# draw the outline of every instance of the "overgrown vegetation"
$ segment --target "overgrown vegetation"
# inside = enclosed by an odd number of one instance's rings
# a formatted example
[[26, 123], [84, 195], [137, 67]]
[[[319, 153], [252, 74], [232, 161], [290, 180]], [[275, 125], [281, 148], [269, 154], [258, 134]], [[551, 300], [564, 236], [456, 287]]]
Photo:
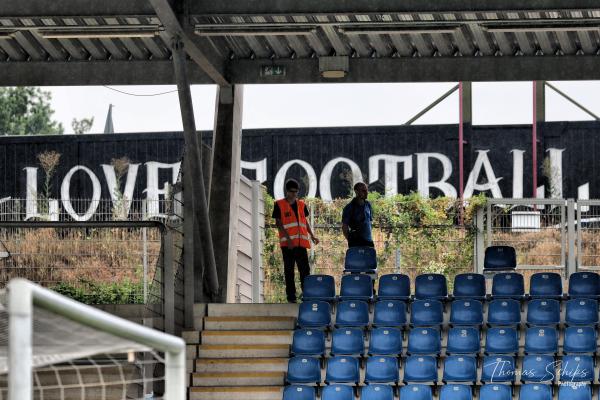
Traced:
[[[414, 193], [386, 198], [377, 193], [369, 193], [369, 200], [372, 204], [374, 213], [373, 232], [380, 273], [400, 271], [414, 278], [417, 274], [425, 272], [435, 272], [445, 274], [451, 282], [454, 275], [460, 272], [472, 270], [474, 229], [473, 220], [476, 208], [486, 202], [483, 195], [472, 197], [462, 208], [456, 199], [442, 197], [430, 199], [421, 197], [418, 193]], [[323, 273], [338, 276], [342, 274], [345, 251], [347, 246], [340, 229], [342, 209], [350, 199], [339, 199], [327, 204], [319, 199], [308, 199], [307, 202], [314, 215], [313, 229], [321, 241], [311, 252], [311, 262], [313, 273]], [[274, 199], [265, 193], [265, 205], [266, 225], [263, 252], [263, 260], [265, 275], [264, 293], [266, 302], [285, 302], [285, 288], [281, 255], [279, 248], [277, 231], [271, 218], [274, 203]]]

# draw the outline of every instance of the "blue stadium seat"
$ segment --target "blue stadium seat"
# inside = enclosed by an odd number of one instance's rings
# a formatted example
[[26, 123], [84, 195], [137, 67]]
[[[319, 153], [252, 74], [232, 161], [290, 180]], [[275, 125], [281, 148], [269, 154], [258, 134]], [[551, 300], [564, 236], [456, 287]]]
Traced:
[[335, 290], [335, 281], [333, 276], [327, 275], [308, 275], [304, 280], [302, 295], [302, 302], [313, 301], [335, 301], [336, 297]]
[[364, 332], [359, 328], [350, 328], [339, 328], [334, 330], [332, 334], [332, 340], [331, 355], [337, 356], [338, 355], [345, 355], [362, 356], [365, 350], [364, 343]]
[[417, 276], [415, 282], [415, 298], [418, 300], [442, 300], [446, 299], [448, 295], [446, 277], [441, 274], [428, 273], [430, 274], [422, 274]]
[[522, 275], [518, 273], [499, 273], [494, 275], [492, 282], [492, 298], [498, 299], [501, 298], [509, 298], [517, 300], [521, 300], [525, 297], [524, 280]]
[[560, 302], [554, 299], [533, 299], [528, 302], [527, 307], [527, 324], [531, 326], [557, 326], [560, 322]]
[[387, 356], [372, 356], [367, 359], [364, 382], [367, 384], [376, 383], [390, 383], [397, 384], [399, 380], [399, 369], [397, 357]]
[[381, 300], [376, 302], [374, 308], [374, 312], [373, 325], [379, 327], [394, 327], [403, 328], [407, 324], [406, 311], [406, 303], [398, 300]]
[[565, 322], [569, 325], [596, 325], [598, 322], [598, 304], [596, 300], [590, 299], [579, 298], [567, 301], [566, 306]]
[[559, 387], [558, 394], [558, 400], [592, 400], [592, 390], [590, 385], [581, 385], [583, 386], [576, 385], [570, 385], [566, 384]]
[[517, 330], [513, 328], [505, 327], [498, 328], [497, 327], [488, 329], [486, 334], [485, 351], [486, 354], [499, 354], [516, 355], [519, 350], [519, 344]]
[[477, 365], [476, 358], [472, 356], [459, 355], [455, 356], [450, 356], [445, 358], [444, 363], [443, 382], [455, 382], [470, 383], [474, 384], [477, 380]]
[[388, 385], [373, 384], [366, 386], [361, 389], [360, 400], [394, 400], [394, 392], [392, 387]]
[[486, 284], [484, 275], [472, 273], [457, 274], [454, 279], [453, 292], [453, 299], [474, 299], [483, 301], [486, 296]]
[[587, 353], [591, 354], [595, 353], [597, 348], [596, 345], [597, 337], [595, 328], [587, 326], [572, 326], [565, 329], [564, 333], [563, 352], [566, 354], [578, 354]]
[[323, 388], [321, 395], [321, 400], [354, 400], [354, 391], [352, 387], [347, 385], [339, 384], [331, 384], [333, 385], [328, 385]]
[[562, 358], [562, 362], [559, 375], [559, 380], [563, 382], [592, 382], [594, 379], [594, 362], [592, 356], [584, 355], [567, 355]]
[[332, 383], [344, 383], [357, 385], [360, 379], [359, 372], [359, 364], [357, 358], [349, 356], [336, 356], [328, 359], [327, 361], [325, 383], [329, 384]]
[[363, 328], [369, 325], [369, 307], [367, 303], [363, 301], [351, 300], [349, 301], [342, 301], [338, 303], [336, 314], [336, 327], [359, 327]]
[[552, 327], [534, 327], [526, 329], [525, 342], [525, 346], [524, 348], [525, 354], [556, 354], [558, 351], [558, 333], [556, 329]]
[[485, 356], [483, 360], [482, 366], [481, 381], [485, 383], [500, 382], [514, 382], [515, 378], [515, 361], [512, 356], [500, 355], [496, 355], [492, 356]]
[[511, 386], [502, 384], [487, 384], [480, 387], [479, 400], [512, 400], [512, 393]]
[[438, 378], [436, 357], [432, 356], [408, 356], [405, 361], [403, 383], [414, 383], [437, 382]]
[[410, 300], [410, 279], [407, 275], [401, 274], [386, 274], [379, 277], [379, 282], [377, 298], [383, 300], [397, 300], [406, 301]]
[[514, 248], [510, 246], [490, 246], [485, 250], [484, 261], [484, 272], [488, 272], [510, 270], [514, 270], [516, 267], [516, 252]]
[[368, 273], [376, 271], [377, 267], [376, 250], [371, 247], [351, 247], [346, 252], [345, 259], [344, 272], [359, 273], [363, 272]]
[[325, 350], [325, 336], [323, 330], [313, 329], [299, 329], [294, 331], [291, 352], [292, 355], [316, 356], [320, 357], [324, 356]]
[[289, 384], [318, 384], [321, 380], [321, 371], [319, 359], [313, 357], [303, 356], [296, 356], [289, 359], [286, 380]]
[[432, 390], [430, 386], [419, 384], [414, 384], [406, 386], [400, 388], [400, 398], [404, 400], [433, 400]]
[[356, 300], [371, 301], [373, 298], [373, 280], [371, 276], [363, 274], [362, 275], [356, 274], [352, 274], [343, 276], [341, 281], [340, 296], [340, 300]]
[[440, 353], [441, 349], [441, 342], [440, 331], [434, 328], [414, 328], [409, 332], [407, 354], [415, 355], [436, 355]]
[[411, 324], [416, 327], [437, 326], [443, 323], [443, 306], [441, 302], [434, 300], [415, 300], [411, 306]]
[[492, 300], [489, 305], [488, 310], [488, 325], [493, 326], [513, 326], [519, 324], [521, 320], [521, 315], [520, 304], [518, 301], [511, 299], [499, 299], [497, 300]]
[[555, 380], [554, 366], [555, 358], [550, 355], [526, 355], [523, 360], [521, 379], [522, 382], [534, 382], [539, 383], [543, 382], [550, 383]]
[[479, 326], [483, 324], [483, 306], [481, 302], [477, 300], [467, 299], [469, 300], [454, 300], [451, 305], [450, 318], [450, 324], [454, 326]]
[[449, 354], [478, 354], [480, 350], [480, 338], [479, 329], [472, 327], [453, 327], [448, 332], [448, 339], [446, 352]]
[[315, 387], [303, 385], [291, 385], [284, 388], [283, 400], [316, 400], [316, 396]]
[[553, 395], [551, 386], [544, 384], [529, 383], [521, 386], [519, 394], [519, 400], [553, 400]]
[[300, 304], [297, 322], [298, 326], [302, 328], [314, 328], [325, 329], [331, 324], [331, 307], [329, 303], [321, 301], [315, 301], [313, 302], [304, 302]]
[[439, 400], [473, 400], [473, 395], [471, 387], [463, 384], [448, 384], [441, 387], [439, 396]]
[[569, 275], [569, 287], [568, 294], [570, 298], [587, 298], [598, 299], [600, 296], [600, 275], [593, 272], [579, 272]]
[[560, 299], [563, 297], [562, 278], [560, 274], [556, 273], [542, 272], [544, 273], [536, 273], [531, 276], [529, 294], [531, 298], [556, 299]]
[[399, 329], [386, 327], [384, 328], [376, 328], [371, 330], [368, 353], [371, 355], [390, 355], [399, 356], [402, 352], [402, 333]]

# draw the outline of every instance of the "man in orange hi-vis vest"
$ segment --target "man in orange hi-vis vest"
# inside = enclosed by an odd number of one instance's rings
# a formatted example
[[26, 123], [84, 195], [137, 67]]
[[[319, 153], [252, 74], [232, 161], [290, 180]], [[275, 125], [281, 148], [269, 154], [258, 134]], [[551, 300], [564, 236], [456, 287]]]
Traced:
[[301, 286], [303, 289], [304, 278], [310, 274], [310, 270], [307, 251], [311, 246], [311, 241], [317, 245], [320, 241], [314, 236], [306, 217], [309, 213], [308, 208], [303, 200], [298, 199], [299, 184], [296, 180], [291, 179], [285, 182], [285, 198], [279, 200], [275, 202], [274, 208], [272, 216], [275, 220], [278, 228], [280, 242], [284, 263], [284, 273], [286, 288], [286, 294], [288, 302], [292, 303], [296, 303], [295, 272], [295, 265], [297, 265], [299, 270]]

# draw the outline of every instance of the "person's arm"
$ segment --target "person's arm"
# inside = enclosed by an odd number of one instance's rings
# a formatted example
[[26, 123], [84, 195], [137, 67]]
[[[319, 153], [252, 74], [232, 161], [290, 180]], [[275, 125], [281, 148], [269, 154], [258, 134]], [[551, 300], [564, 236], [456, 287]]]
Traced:
[[314, 244], [317, 244], [321, 241], [315, 236], [314, 235], [310, 225], [308, 221], [307, 220], [306, 227], [307, 225], [307, 230], [311, 239]]
[[344, 236], [347, 241], [349, 237], [349, 228], [348, 224], [344, 223], [342, 223], [342, 231]]
[[290, 237], [287, 231], [284, 227], [282, 222], [281, 219], [275, 219], [277, 227], [280, 233], [282, 233], [285, 238], [286, 236], [287, 240], [288, 248], [293, 248], [295, 247], [293, 241]]
[[342, 219], [342, 232], [346, 240], [350, 239], [349, 238], [349, 220], [350, 218], [348, 206], [347, 206], [343, 208]]

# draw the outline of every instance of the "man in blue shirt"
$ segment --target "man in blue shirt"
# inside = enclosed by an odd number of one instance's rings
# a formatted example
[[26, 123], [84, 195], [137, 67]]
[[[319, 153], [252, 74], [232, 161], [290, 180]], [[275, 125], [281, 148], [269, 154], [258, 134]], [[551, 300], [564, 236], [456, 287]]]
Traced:
[[372, 209], [371, 204], [367, 201], [368, 191], [367, 184], [360, 182], [354, 185], [355, 196], [349, 204], [344, 207], [342, 217], [342, 229], [344, 236], [348, 242], [349, 247], [367, 246], [374, 247], [371, 230], [372, 228]]

